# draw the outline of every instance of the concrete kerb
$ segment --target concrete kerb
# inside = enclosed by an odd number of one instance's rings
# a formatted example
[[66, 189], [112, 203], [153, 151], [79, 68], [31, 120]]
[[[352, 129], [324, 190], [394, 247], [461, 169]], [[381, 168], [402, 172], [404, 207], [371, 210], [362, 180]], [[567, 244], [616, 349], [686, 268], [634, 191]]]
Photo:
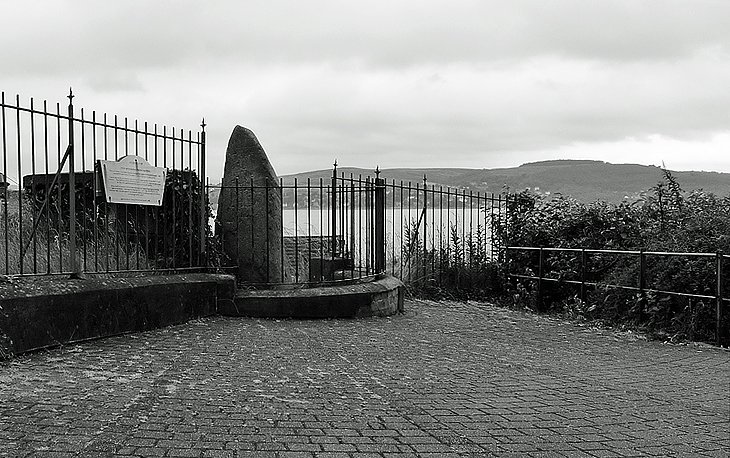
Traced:
[[220, 304], [219, 313], [223, 315], [269, 318], [349, 318], [373, 316], [389, 316], [403, 311], [404, 295], [404, 286], [401, 281], [391, 276], [380, 276], [371, 281], [355, 281], [348, 283], [316, 287], [299, 288], [251, 290], [239, 289], [232, 304]]

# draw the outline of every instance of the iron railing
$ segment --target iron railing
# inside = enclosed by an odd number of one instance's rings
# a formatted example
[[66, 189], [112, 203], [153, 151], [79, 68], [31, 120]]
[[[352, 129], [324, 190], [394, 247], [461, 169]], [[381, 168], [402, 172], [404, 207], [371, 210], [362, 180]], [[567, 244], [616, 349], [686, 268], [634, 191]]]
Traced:
[[425, 175], [422, 183], [392, 181], [386, 184], [386, 200], [388, 204], [386, 222], [389, 227], [387, 233], [388, 266], [391, 274], [400, 278], [406, 283], [416, 286], [428, 284], [461, 288], [485, 287], [476, 283], [486, 281], [475, 273], [502, 260], [503, 252], [497, 232], [497, 223], [505, 219], [508, 201], [514, 196], [446, 187], [428, 183]]
[[[233, 273], [246, 266], [260, 274], [239, 274], [239, 280], [251, 286], [261, 285], [322, 283], [370, 277], [384, 272], [383, 249], [382, 235], [376, 227], [382, 219], [382, 180], [369, 177], [338, 177], [335, 166], [331, 180], [308, 181], [301, 183], [296, 179], [286, 185], [281, 178], [278, 183], [256, 183], [253, 178], [244, 183], [238, 178], [228, 185], [208, 185], [208, 191], [231, 192], [233, 202], [231, 214], [221, 215], [220, 199], [216, 221], [216, 229], [224, 269]], [[273, 210], [270, 205], [281, 205]], [[251, 246], [240, 246], [242, 242]]]
[[[24, 104], [18, 95], [10, 102], [3, 91], [0, 96], [0, 174], [9, 185], [0, 187], [0, 275], [33, 275], [130, 272], [134, 271], [190, 269], [205, 266], [207, 212], [201, 181], [205, 173], [205, 123], [200, 132], [166, 127], [92, 111], [90, 115], [83, 108], [75, 112], [72, 92], [65, 112], [57, 102], [55, 108], [44, 101], [38, 106], [32, 97]], [[106, 203], [95, 169], [99, 160], [117, 160], [126, 155], [141, 156], [152, 165], [168, 168], [163, 206], [155, 207]]]
[[[522, 279], [536, 282], [536, 290], [538, 307], [543, 303], [544, 282], [574, 285], [579, 288], [578, 298], [585, 303], [588, 287], [599, 287], [635, 292], [643, 301], [647, 293], [694, 299], [709, 300], [715, 302], [715, 341], [718, 346], [726, 340], [728, 331], [724, 326], [724, 307], [730, 300], [724, 292], [725, 285], [724, 276], [728, 274], [724, 267], [724, 261], [730, 257], [722, 253], [671, 252], [636, 250], [617, 250], [573, 248], [531, 247], [509, 246], [506, 252], [531, 252], [537, 255], [535, 260], [522, 265], [522, 270], [533, 274], [520, 274], [509, 270], [510, 265], [517, 264], [516, 257], [508, 255], [508, 278]], [[696, 292], [680, 291], [652, 288], [647, 273], [647, 260], [652, 257], [666, 257], [704, 259], [713, 265], [708, 268], [714, 269], [714, 285], [705, 285], [706, 292], [702, 294]], [[591, 279], [590, 263], [592, 255], [634, 257], [638, 263], [634, 285], [612, 283]], [[551, 276], [547, 257], [554, 253], [569, 253], [575, 256], [576, 269], [562, 269], [561, 273], [567, 270], [577, 272], [576, 278]]]
[[[91, 111], [75, 110], [72, 93], [65, 111], [58, 102], [53, 110], [45, 100], [39, 108], [32, 99], [22, 104], [19, 96], [10, 102], [2, 92], [0, 103], [1, 152], [0, 179], [0, 195], [0, 275], [78, 274], [95, 272], [112, 273], [136, 271], [198, 269], [218, 266], [209, 257], [210, 230], [207, 197], [212, 190], [232, 189], [237, 196], [280, 193], [281, 230], [275, 234], [265, 231], [267, 249], [261, 256], [243, 247], [221, 249], [223, 266], [233, 269], [245, 262], [264, 262], [270, 266], [277, 256], [280, 266], [276, 272], [266, 267], [266, 275], [253, 283], [305, 283], [351, 279], [389, 273], [411, 285], [442, 284], [458, 265], [459, 277], [479, 281], [471, 276], [472, 267], [498, 261], [502, 251], [495, 236], [494, 223], [505, 216], [509, 196], [454, 189], [434, 184], [386, 181], [376, 169], [375, 177], [338, 173], [336, 164], [329, 179], [305, 182], [256, 184], [242, 180], [222, 186], [205, 185], [205, 122], [198, 133]], [[162, 207], [114, 204], [106, 201], [96, 168], [99, 160], [117, 160], [128, 155], [140, 156], [152, 165], [169, 169]], [[250, 219], [244, 222], [234, 214], [236, 229], [218, 241], [221, 245], [240, 244], [242, 238], [230, 235], [252, 228], [269, 210], [265, 206], [251, 209]]]
[[[486, 264], [495, 264], [503, 254], [494, 227], [497, 222], [505, 217], [509, 196], [461, 190], [424, 183], [387, 182], [376, 168], [374, 177], [338, 172], [336, 163], [330, 178], [301, 182], [296, 179], [274, 183], [255, 183], [253, 177], [245, 183], [238, 179], [226, 185], [208, 186], [209, 192], [229, 190], [233, 193], [235, 213], [227, 215], [228, 221], [217, 219], [218, 226], [226, 226], [228, 230], [216, 230], [225, 239], [220, 241], [230, 257], [223, 262], [232, 273], [242, 264], [256, 263], [257, 251], [252, 234], [256, 227], [267, 234], [264, 243], [274, 249], [265, 251], [267, 257], [272, 252], [281, 257], [275, 264], [273, 259], [260, 259], [260, 270], [268, 274], [244, 283], [259, 284], [316, 283], [324, 281], [350, 280], [388, 273], [415, 287], [428, 284], [438, 286], [454, 280], [449, 278], [456, 270], [462, 277], [462, 287], [481, 280], [473, 273]], [[249, 211], [243, 201], [254, 202], [256, 194], [267, 196], [278, 192], [281, 208], [280, 222], [267, 220], [271, 209], [260, 205], [244, 215], [250, 219], [240, 218], [239, 211]], [[245, 239], [251, 247], [232, 246]], [[281, 231], [272, 233], [273, 225], [281, 226]], [[258, 202], [273, 202], [268, 197]], [[256, 223], [267, 219], [265, 226]], [[276, 267], [273, 273], [270, 268], [274, 263]]]

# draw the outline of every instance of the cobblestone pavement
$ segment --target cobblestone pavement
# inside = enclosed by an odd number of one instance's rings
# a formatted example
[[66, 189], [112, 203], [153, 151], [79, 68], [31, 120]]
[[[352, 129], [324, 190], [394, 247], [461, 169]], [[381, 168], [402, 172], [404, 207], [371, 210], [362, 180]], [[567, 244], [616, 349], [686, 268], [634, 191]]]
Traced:
[[266, 320], [216, 317], [161, 330], [106, 339], [27, 356], [0, 367], [0, 456], [91, 456], [260, 457], [551, 456], [588, 457], [639, 456], [730, 456], [730, 352], [704, 346], [675, 346], [639, 340], [481, 304], [408, 303], [406, 315], [379, 319], [316, 321]]

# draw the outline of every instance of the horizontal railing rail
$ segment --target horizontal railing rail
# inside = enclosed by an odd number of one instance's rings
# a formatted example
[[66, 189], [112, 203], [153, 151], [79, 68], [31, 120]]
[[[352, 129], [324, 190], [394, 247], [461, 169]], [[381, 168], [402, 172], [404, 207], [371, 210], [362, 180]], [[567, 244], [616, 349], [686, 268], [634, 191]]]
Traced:
[[[716, 302], [715, 319], [716, 323], [715, 332], [715, 341], [718, 346], [726, 339], [727, 330], [723, 329], [725, 304], [730, 302], [730, 297], [725, 297], [724, 290], [725, 286], [724, 277], [724, 259], [730, 258], [730, 256], [721, 252], [712, 253], [702, 252], [678, 252], [635, 250], [623, 250], [547, 247], [521, 246], [507, 246], [505, 251], [525, 251], [538, 253], [537, 270], [537, 275], [520, 274], [510, 271], [510, 263], [507, 264], [507, 278], [535, 281], [537, 286], [538, 303], [543, 299], [542, 284], [548, 282], [580, 286], [580, 300], [586, 302], [586, 287], [617, 289], [639, 293], [642, 297], [649, 293], [679, 297], [712, 300]], [[707, 289], [714, 289], [714, 294], [703, 294], [695, 292], [677, 291], [647, 287], [646, 268], [646, 257], [666, 257], [699, 258], [714, 260], [715, 285], [707, 285]], [[598, 281], [591, 281], [587, 279], [587, 256], [593, 254], [625, 256], [638, 257], [639, 267], [637, 274], [637, 286]], [[580, 279], [556, 278], [545, 272], [546, 264], [546, 253], [564, 253], [581, 254], [577, 262], [580, 266], [579, 273]], [[509, 261], [513, 261], [513, 257], [508, 256]]]

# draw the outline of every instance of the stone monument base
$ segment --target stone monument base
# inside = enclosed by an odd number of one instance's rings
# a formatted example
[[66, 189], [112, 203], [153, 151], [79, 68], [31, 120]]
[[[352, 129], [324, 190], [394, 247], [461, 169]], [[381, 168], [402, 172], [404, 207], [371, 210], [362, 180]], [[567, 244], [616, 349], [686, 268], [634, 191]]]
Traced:
[[391, 276], [381, 276], [368, 281], [362, 280], [308, 288], [281, 288], [261, 290], [238, 290], [233, 303], [218, 308], [220, 315], [276, 318], [349, 318], [373, 316], [389, 316], [403, 311], [403, 306], [405, 287], [401, 281]]

